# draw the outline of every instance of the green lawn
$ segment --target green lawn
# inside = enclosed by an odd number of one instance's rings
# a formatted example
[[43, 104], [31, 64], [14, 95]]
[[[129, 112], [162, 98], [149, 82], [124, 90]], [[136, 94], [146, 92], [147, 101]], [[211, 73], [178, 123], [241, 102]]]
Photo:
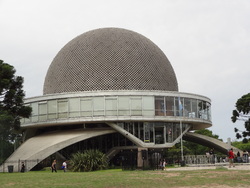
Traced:
[[197, 188], [216, 187], [220, 188], [237, 187], [250, 187], [250, 171], [230, 171], [226, 169], [208, 170], [182, 171], [123, 171], [119, 169], [117, 170], [108, 170], [92, 172], [62, 172], [61, 170], [56, 173], [52, 173], [49, 171], [43, 171], [20, 173], [0, 173], [0, 187], [7, 188], [17, 187], [18, 188], [26, 188], [30, 187], [34, 188], [39, 187], [47, 187], [45, 188], [54, 187], [86, 187], [90, 188], [107, 187], [111, 188], [120, 187], [141, 187], [145, 188], [150, 187], [189, 187]]

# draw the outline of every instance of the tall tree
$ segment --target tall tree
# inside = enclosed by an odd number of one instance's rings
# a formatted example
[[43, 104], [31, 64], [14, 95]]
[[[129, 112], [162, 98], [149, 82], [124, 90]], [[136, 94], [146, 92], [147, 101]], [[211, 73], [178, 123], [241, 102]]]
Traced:
[[250, 93], [247, 94], [243, 95], [242, 97], [237, 100], [236, 105], [236, 109], [234, 110], [233, 111], [231, 119], [234, 124], [237, 120], [239, 120], [244, 121], [245, 129], [244, 131], [240, 130], [236, 128], [233, 130], [235, 130], [237, 139], [244, 137], [243, 142], [247, 142], [249, 140], [246, 138], [250, 136], [250, 100]]
[[31, 111], [32, 111], [31, 107], [25, 106], [23, 100], [25, 96], [23, 89], [23, 77], [15, 75], [16, 71], [14, 67], [0, 60], [0, 140], [1, 148], [0, 152], [2, 152], [0, 157], [3, 157], [3, 146], [8, 145], [13, 141], [20, 128], [20, 118], [27, 118], [31, 115]]

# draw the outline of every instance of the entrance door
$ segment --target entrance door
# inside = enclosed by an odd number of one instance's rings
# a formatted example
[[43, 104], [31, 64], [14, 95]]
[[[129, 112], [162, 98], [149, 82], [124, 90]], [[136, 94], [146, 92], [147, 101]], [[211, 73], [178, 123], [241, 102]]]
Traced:
[[155, 127], [155, 144], [164, 144], [164, 127]]

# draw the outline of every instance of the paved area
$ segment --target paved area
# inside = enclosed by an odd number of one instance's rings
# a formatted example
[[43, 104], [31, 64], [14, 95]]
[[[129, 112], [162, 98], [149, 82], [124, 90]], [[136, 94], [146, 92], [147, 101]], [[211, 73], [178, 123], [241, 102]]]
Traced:
[[222, 163], [224, 164], [219, 164], [203, 165], [191, 165], [183, 167], [172, 168], [168, 168], [165, 170], [170, 171], [176, 171], [191, 170], [195, 170], [212, 169], [218, 169], [222, 168], [230, 170], [250, 170], [250, 163], [237, 163], [236, 162], [235, 167], [233, 167], [229, 168], [229, 164], [227, 163]]

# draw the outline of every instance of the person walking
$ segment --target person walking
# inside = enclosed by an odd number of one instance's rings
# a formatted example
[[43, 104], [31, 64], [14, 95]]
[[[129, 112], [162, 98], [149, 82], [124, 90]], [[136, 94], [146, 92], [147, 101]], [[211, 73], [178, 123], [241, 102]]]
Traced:
[[65, 160], [62, 164], [62, 168], [64, 172], [66, 172], [67, 164]]
[[54, 160], [51, 166], [52, 174], [54, 171], [57, 172], [56, 167], [56, 160]]
[[212, 148], [212, 150], [211, 148], [209, 152], [210, 156], [210, 160], [212, 161], [210, 161], [213, 165], [215, 162], [215, 157], [214, 148]]
[[231, 148], [228, 153], [229, 163], [229, 168], [231, 168], [231, 166], [235, 167], [234, 164], [234, 155], [233, 148]]
[[166, 162], [164, 158], [162, 165], [162, 170], [167, 170], [165, 169], [166, 167]]
[[24, 162], [22, 162], [21, 167], [21, 172], [24, 173], [25, 171], [25, 166]]

